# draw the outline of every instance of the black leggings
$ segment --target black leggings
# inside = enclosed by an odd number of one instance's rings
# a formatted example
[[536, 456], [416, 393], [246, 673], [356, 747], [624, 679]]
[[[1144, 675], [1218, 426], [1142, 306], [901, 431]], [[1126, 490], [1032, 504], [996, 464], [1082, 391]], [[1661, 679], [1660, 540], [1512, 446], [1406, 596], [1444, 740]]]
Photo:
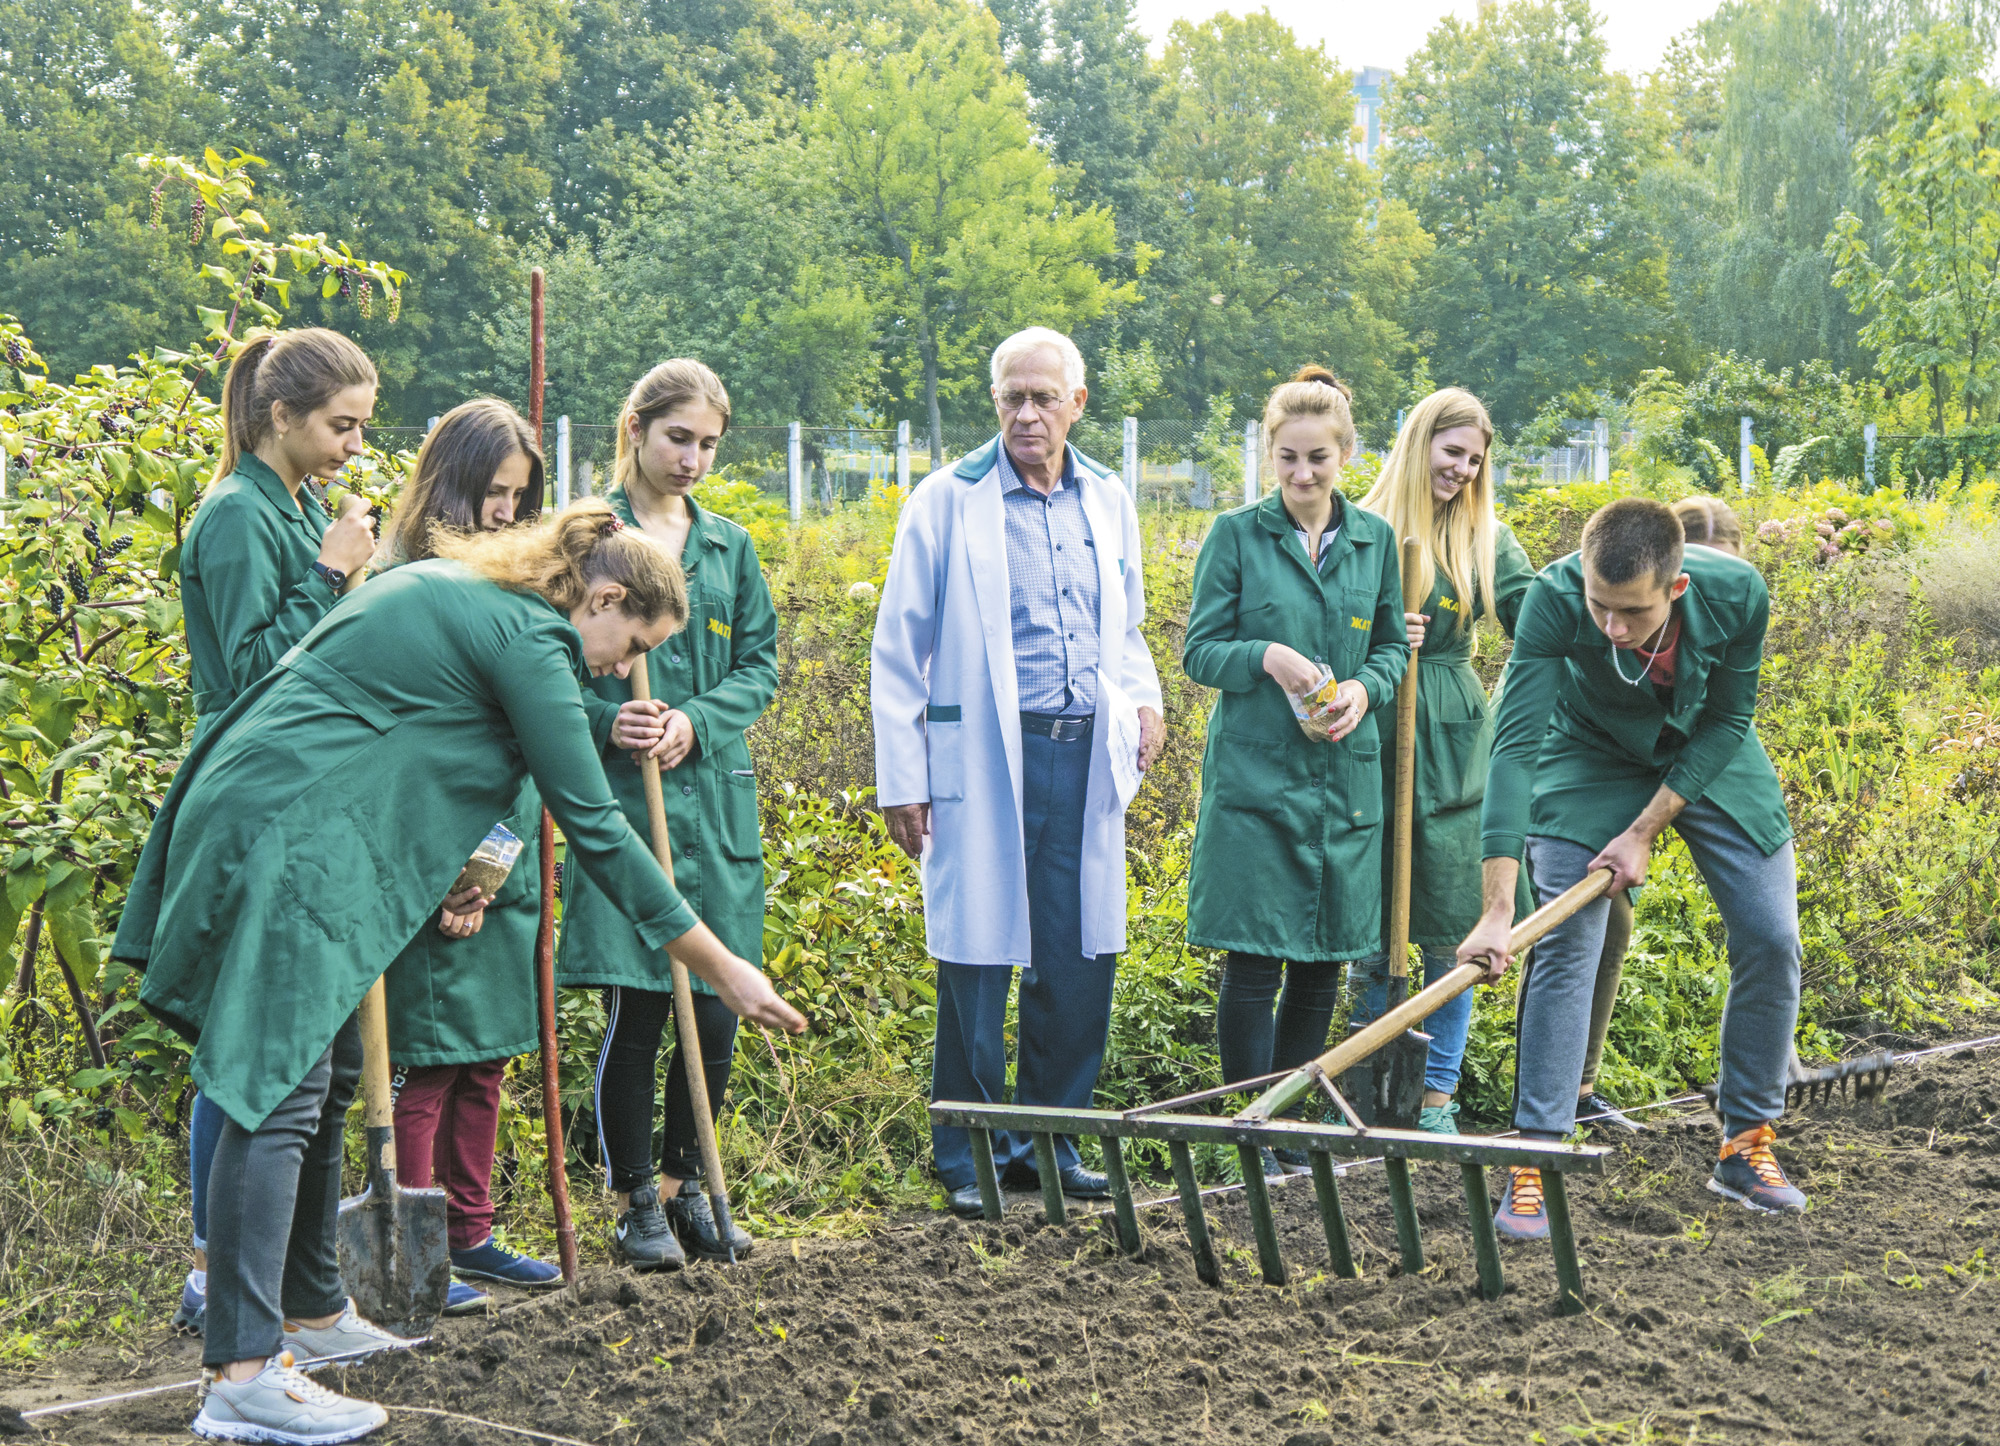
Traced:
[[[595, 1101], [600, 1144], [611, 1190], [628, 1193], [653, 1182], [652, 1141], [657, 1057], [665, 1025], [674, 1017], [672, 992], [614, 986], [604, 990], [608, 1023], [596, 1076]], [[659, 1160], [659, 1172], [682, 1180], [700, 1175], [700, 1152], [683, 1051], [677, 1039], [665, 1085], [665, 1125]], [[695, 992], [692, 997], [711, 1110], [719, 1115], [728, 1078], [738, 1018], [716, 995]]]
[[[1339, 993], [1343, 964], [1318, 962], [1284, 964], [1279, 959], [1231, 951], [1226, 955], [1217, 1008], [1218, 1047], [1225, 1084], [1304, 1064], [1324, 1052]], [[1274, 1020], [1273, 1007], [1283, 982], [1283, 995]]]

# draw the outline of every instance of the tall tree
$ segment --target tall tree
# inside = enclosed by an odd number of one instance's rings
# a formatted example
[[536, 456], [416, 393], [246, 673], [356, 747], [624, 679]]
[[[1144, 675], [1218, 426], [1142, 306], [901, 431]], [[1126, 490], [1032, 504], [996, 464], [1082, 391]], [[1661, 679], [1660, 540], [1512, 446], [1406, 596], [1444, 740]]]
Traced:
[[418, 420], [462, 400], [470, 376], [486, 364], [483, 319], [504, 306], [524, 304], [518, 240], [542, 234], [550, 180], [539, 164], [559, 76], [567, 9], [556, 0], [457, 0], [448, 11], [414, 0], [356, 0], [338, 7], [302, 8], [284, 0], [199, 0], [181, 20], [199, 81], [225, 105], [234, 142], [271, 160], [271, 184], [288, 194], [302, 227], [356, 236], [369, 248], [397, 256], [410, 274], [401, 326], [361, 325], [357, 332], [384, 375], [386, 415]]
[[1035, 323], [1066, 329], [1090, 322], [1129, 294], [1105, 279], [1095, 265], [1115, 247], [1113, 218], [1101, 209], [1076, 210], [1058, 194], [1059, 174], [1030, 136], [1024, 89], [1002, 66], [995, 20], [986, 10], [949, 2], [904, 48], [866, 47], [837, 54], [817, 71], [818, 102], [808, 118], [837, 193], [858, 219], [889, 362], [906, 387], [918, 389], [928, 418], [933, 467], [943, 465], [941, 399], [976, 386], [985, 349], [1013, 328]]
[[1845, 289], [1856, 312], [1872, 313], [1861, 339], [1877, 349], [1878, 369], [1890, 383], [1918, 381], [1930, 391], [1935, 428], [1944, 432], [1954, 394], [1969, 425], [1994, 395], [1994, 369], [2000, 361], [2000, 95], [1980, 72], [1990, 58], [1968, 27], [1946, 23], [1908, 37], [1877, 83], [1876, 98], [1886, 114], [1883, 129], [1856, 149], [1856, 164], [1875, 190], [1883, 215], [1883, 241], [1871, 246], [1855, 213], [1842, 212], [1826, 240], [1835, 285]]
[[1440, 382], [1463, 384], [1480, 394], [1505, 426], [1526, 422], [1544, 398], [1572, 390], [1620, 386], [1660, 359], [1667, 304], [1660, 248], [1637, 192], [1641, 169], [1660, 152], [1660, 136], [1641, 116], [1630, 81], [1605, 70], [1605, 46], [1587, 0], [1517, 0], [1506, 6], [1484, 7], [1476, 24], [1445, 19], [1397, 79], [1385, 112], [1387, 190], [1410, 205], [1438, 244], [1418, 310], [1433, 373]]
[[1354, 384], [1364, 417], [1384, 423], [1400, 400], [1392, 368], [1407, 346], [1396, 316], [1399, 295], [1410, 290], [1429, 244], [1406, 206], [1380, 200], [1373, 174], [1348, 153], [1354, 110], [1349, 78], [1318, 47], [1307, 48], [1265, 11], [1242, 19], [1224, 12], [1198, 25], [1176, 22], [1160, 66], [1166, 81], [1167, 121], [1152, 165], [1160, 187], [1180, 213], [1162, 258], [1144, 284], [1159, 313], [1157, 344], [1168, 386], [1188, 416], [1201, 416], [1220, 392], [1260, 392], [1308, 360], [1329, 364]]
[[[632, 194], [594, 246], [574, 237], [543, 260], [548, 272], [548, 411], [609, 422], [635, 378], [663, 357], [694, 354], [712, 366], [730, 389], [737, 423], [836, 423], [871, 395], [878, 367], [870, 306], [852, 250], [855, 222], [831, 201], [817, 163], [781, 108], [757, 117], [736, 106], [711, 106], [680, 126], [681, 137], [632, 177]], [[501, 313], [487, 327], [495, 364], [477, 380], [503, 396], [525, 396], [529, 321], [518, 307]]]

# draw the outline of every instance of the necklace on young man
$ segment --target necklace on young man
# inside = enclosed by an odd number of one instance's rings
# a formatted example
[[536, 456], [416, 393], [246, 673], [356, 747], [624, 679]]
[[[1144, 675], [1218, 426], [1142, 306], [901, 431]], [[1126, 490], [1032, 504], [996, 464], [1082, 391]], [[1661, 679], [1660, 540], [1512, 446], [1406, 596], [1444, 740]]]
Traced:
[[1612, 657], [1615, 671], [1623, 683], [1635, 687], [1646, 681], [1654, 663], [1668, 645], [1668, 635], [1675, 621], [1670, 617], [1660, 630], [1658, 636], [1660, 641], [1648, 656], [1638, 676], [1634, 678], [1625, 678], [1618, 656], [1621, 651], [1614, 643]]

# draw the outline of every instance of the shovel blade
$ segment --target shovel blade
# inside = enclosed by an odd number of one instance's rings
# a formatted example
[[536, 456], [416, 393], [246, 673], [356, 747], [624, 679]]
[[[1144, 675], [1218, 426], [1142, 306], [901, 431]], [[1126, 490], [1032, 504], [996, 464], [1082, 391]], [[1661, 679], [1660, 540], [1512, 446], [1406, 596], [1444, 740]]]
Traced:
[[1430, 1037], [1416, 1030], [1408, 1030], [1342, 1076], [1341, 1089], [1365, 1123], [1373, 1128], [1416, 1129], [1421, 1112]]
[[376, 1170], [362, 1194], [340, 1203], [337, 1219], [336, 1238], [338, 1266], [346, 1289], [361, 1316], [402, 1337], [427, 1335], [444, 1308], [451, 1280], [445, 1193], [442, 1189], [404, 1189], [397, 1185], [393, 1171]]

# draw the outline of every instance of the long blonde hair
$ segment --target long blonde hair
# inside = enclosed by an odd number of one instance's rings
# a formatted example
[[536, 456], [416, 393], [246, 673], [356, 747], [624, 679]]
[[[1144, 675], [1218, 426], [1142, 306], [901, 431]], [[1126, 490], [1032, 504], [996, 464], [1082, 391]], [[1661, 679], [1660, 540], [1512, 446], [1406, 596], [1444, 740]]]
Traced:
[[1341, 451], [1343, 465], [1354, 456], [1358, 439], [1351, 413], [1351, 391], [1333, 372], [1321, 366], [1308, 365], [1301, 368], [1293, 378], [1274, 389], [1267, 400], [1263, 415], [1262, 426], [1267, 464], [1275, 471], [1275, 431], [1285, 423], [1303, 417], [1324, 417], [1330, 422]]
[[[1463, 607], [1470, 608], [1476, 596], [1488, 620], [1499, 623], [1495, 603], [1495, 491], [1490, 454], [1494, 431], [1490, 416], [1476, 395], [1456, 387], [1435, 391], [1411, 410], [1375, 483], [1361, 505], [1390, 523], [1398, 540], [1414, 537], [1420, 548], [1419, 576], [1423, 579], [1422, 595], [1428, 596], [1441, 571]], [[1478, 472], [1442, 510], [1435, 507], [1431, 486], [1430, 447], [1437, 433], [1469, 426], [1479, 428], [1487, 442]], [[1465, 616], [1462, 623], [1469, 628], [1473, 618]]]
[[231, 363], [222, 391], [223, 442], [212, 482], [232, 474], [244, 454], [253, 452], [272, 431], [272, 405], [281, 402], [298, 422], [348, 386], [377, 386], [378, 373], [364, 352], [349, 337], [325, 328], [302, 328], [262, 337], [244, 346]]
[[632, 387], [618, 417], [613, 472], [614, 486], [628, 488], [637, 471], [637, 452], [632, 435], [632, 421], [637, 420], [641, 439], [654, 420], [691, 401], [712, 407], [721, 416], [725, 434], [731, 417], [731, 404], [728, 392], [714, 372], [702, 362], [691, 358], [674, 358], [656, 365]]
[[637, 529], [625, 526], [607, 502], [591, 497], [536, 522], [487, 533], [437, 532], [433, 538], [434, 555], [458, 562], [504, 588], [541, 595], [567, 615], [583, 604], [595, 587], [614, 582], [626, 588], [625, 613], [650, 624], [664, 615], [673, 618], [675, 631], [686, 625], [688, 605], [684, 576], [679, 563]]

